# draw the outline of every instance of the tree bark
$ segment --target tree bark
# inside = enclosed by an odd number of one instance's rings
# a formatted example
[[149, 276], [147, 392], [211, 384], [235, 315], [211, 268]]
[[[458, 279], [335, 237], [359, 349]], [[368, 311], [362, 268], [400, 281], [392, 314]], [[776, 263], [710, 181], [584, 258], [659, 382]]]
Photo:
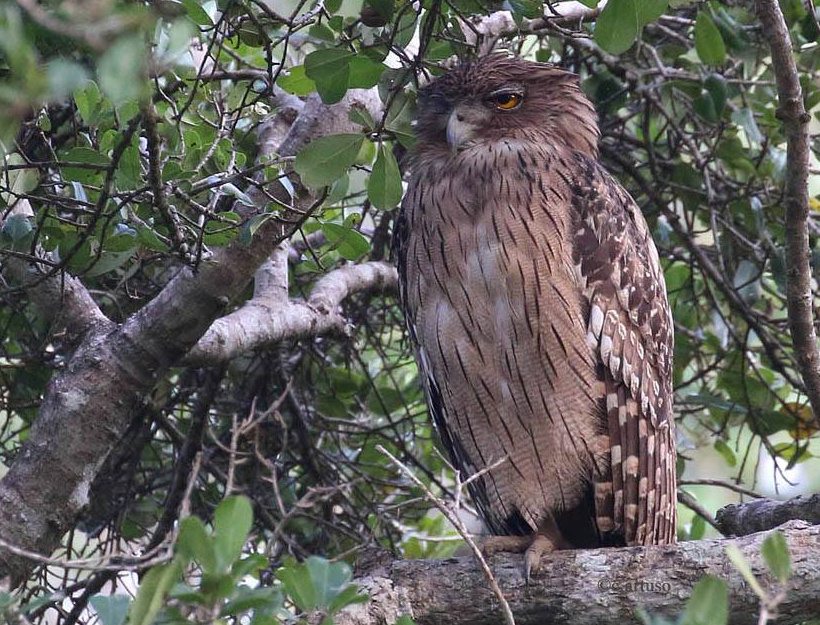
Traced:
[[[728, 581], [732, 625], [751, 625], [758, 622], [759, 599], [731, 563], [724, 550], [731, 541], [738, 546], [765, 588], [768, 584], [767, 568], [760, 554], [761, 545], [768, 533], [760, 533], [734, 540], [706, 540], [685, 542], [672, 546], [613, 548], [556, 552], [542, 557], [540, 570], [527, 584], [522, 574], [522, 555], [502, 554], [490, 557], [490, 565], [519, 625], [598, 625], [602, 623], [638, 624], [635, 611], [639, 606], [651, 614], [674, 619], [681, 613], [696, 583], [707, 573]], [[396, 560], [357, 581], [372, 595], [370, 601], [348, 608], [333, 619], [337, 625], [392, 625], [400, 615], [410, 615], [418, 625], [495, 625], [503, 622], [498, 602], [472, 558], [465, 557], [442, 560]], [[820, 527], [793, 520], [783, 528], [792, 557], [792, 575], [775, 623], [794, 624], [820, 615]]]
[[[202, 262], [197, 272], [185, 266], [156, 297], [118, 327], [103, 317], [79, 280], [65, 277], [66, 290], [61, 291], [57, 277], [32, 286], [32, 299], [47, 306], [60, 295], [77, 304], [69, 310], [67, 322], [84, 332], [64, 371], [57, 373], [50, 383], [26, 443], [0, 483], [0, 540], [20, 550], [50, 555], [88, 501], [90, 486], [105, 459], [118, 442], [152, 388], [204, 334], [212, 323], [251, 280], [255, 272], [281, 241], [288, 239], [307, 215], [314, 198], [302, 189], [295, 211], [286, 211], [262, 224], [248, 245], [236, 241]], [[25, 579], [34, 563], [29, 559], [0, 548], [0, 580], [8, 576], [15, 587]], [[311, 123], [298, 123], [299, 138], [290, 133], [284, 138], [292, 152], [310, 138]], [[260, 154], [271, 155], [276, 146], [260, 131]]]
[[740, 504], [729, 505], [717, 511], [716, 518], [716, 524], [724, 535], [741, 536], [774, 528], [790, 520], [800, 520], [814, 524], [820, 524], [820, 493], [808, 496], [799, 496], [786, 501], [779, 501], [768, 499], [760, 499]]
[[778, 107], [776, 115], [782, 122], [787, 141], [785, 182], [782, 201], [785, 208], [785, 250], [787, 269], [787, 303], [789, 324], [795, 353], [809, 402], [816, 420], [820, 423], [820, 356], [813, 318], [813, 302], [811, 264], [811, 251], [808, 226], [809, 212], [808, 178], [809, 172], [809, 124], [811, 117], [805, 109], [799, 75], [793, 54], [789, 33], [778, 0], [759, 0], [757, 6], [764, 33], [770, 44], [773, 71], [778, 91]]

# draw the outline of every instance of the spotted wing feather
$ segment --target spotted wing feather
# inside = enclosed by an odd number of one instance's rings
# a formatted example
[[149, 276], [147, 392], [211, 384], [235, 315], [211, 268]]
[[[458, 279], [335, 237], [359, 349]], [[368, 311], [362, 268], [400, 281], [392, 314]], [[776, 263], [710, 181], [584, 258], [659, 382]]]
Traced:
[[621, 535], [627, 544], [663, 544], [675, 541], [676, 491], [674, 425], [672, 410], [672, 371], [673, 329], [662, 270], [655, 247], [641, 212], [632, 198], [598, 163], [582, 155], [576, 155], [578, 174], [573, 184], [573, 205], [576, 222], [573, 258], [585, 301], [589, 308], [587, 341], [598, 357], [599, 375], [604, 383], [611, 458], [611, 469], [596, 476], [596, 513], [599, 529]]

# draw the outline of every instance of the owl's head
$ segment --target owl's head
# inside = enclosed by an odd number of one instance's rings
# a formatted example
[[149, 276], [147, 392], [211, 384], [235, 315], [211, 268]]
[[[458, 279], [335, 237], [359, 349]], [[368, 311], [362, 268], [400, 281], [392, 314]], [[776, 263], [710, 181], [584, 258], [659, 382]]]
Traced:
[[420, 90], [416, 130], [419, 140], [419, 150], [447, 148], [457, 150], [480, 143], [512, 138], [564, 144], [574, 150], [596, 155], [599, 133], [595, 109], [580, 89], [576, 75], [554, 66], [496, 54], [459, 65]]

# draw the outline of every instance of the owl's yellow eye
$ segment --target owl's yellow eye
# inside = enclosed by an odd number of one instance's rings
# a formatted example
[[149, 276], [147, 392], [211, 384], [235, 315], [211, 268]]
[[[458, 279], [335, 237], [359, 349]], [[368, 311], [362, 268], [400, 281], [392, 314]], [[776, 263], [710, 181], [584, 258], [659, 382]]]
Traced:
[[523, 99], [522, 94], [508, 91], [494, 94], [492, 98], [498, 109], [505, 110], [511, 110], [517, 108], [522, 103]]

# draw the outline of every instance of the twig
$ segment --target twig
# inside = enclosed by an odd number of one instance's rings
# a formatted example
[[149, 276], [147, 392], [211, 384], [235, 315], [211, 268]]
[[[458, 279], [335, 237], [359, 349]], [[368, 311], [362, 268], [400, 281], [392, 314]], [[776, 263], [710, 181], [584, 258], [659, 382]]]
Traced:
[[[431, 490], [420, 480], [416, 477], [408, 467], [400, 461], [381, 445], [376, 445], [376, 450], [388, 457], [394, 464], [418, 486], [423, 490], [427, 497], [442, 513], [462, 537], [473, 553], [499, 602], [507, 625], [516, 625], [510, 606], [501, 590], [495, 577], [479, 548], [468, 531], [463, 522], [452, 508], [433, 494]], [[498, 462], [503, 462], [506, 458]]]
[[143, 118], [143, 127], [146, 135], [148, 156], [148, 181], [152, 190], [154, 206], [159, 210], [165, 222], [172, 240], [174, 249], [185, 259], [187, 259], [188, 246], [185, 240], [185, 234], [181, 226], [179, 217], [176, 212], [175, 208], [168, 203], [162, 181], [161, 161], [160, 157], [161, 139], [158, 129], [158, 118], [156, 110], [152, 101], [148, 99], [141, 107]]
[[724, 488], [758, 499], [765, 497], [762, 494], [734, 483], [722, 480], [716, 479], [700, 478], [702, 479], [679, 479], [677, 484], [681, 486], [688, 485], [701, 485], [716, 486]]
[[714, 518], [704, 507], [699, 504], [691, 494], [683, 490], [679, 490], [677, 494], [678, 501], [689, 508], [702, 518], [719, 532], [723, 533], [722, 529], [717, 523]]

